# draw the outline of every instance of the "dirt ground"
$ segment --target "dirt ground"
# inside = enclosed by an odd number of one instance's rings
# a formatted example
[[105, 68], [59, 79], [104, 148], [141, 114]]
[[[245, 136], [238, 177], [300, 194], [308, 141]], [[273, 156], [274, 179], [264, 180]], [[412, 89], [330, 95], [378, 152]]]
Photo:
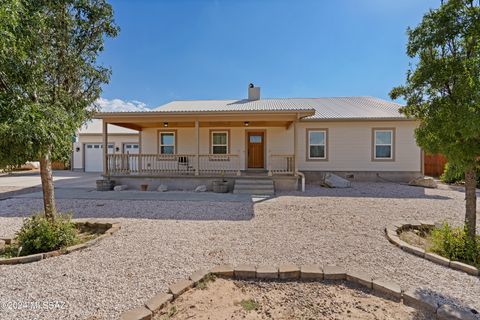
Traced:
[[249, 282], [218, 279], [208, 283], [204, 289], [193, 289], [183, 294], [171, 304], [164, 308], [160, 314], [156, 316], [155, 320], [202, 319], [200, 320], [241, 319], [253, 320], [260, 319], [325, 319], [329, 320], [338, 319], [380, 319], [384, 320], [429, 319], [434, 319], [433, 315], [378, 296], [372, 295], [370, 290], [355, 286], [345, 282], [330, 283], [326, 281], [321, 283], [315, 282]]

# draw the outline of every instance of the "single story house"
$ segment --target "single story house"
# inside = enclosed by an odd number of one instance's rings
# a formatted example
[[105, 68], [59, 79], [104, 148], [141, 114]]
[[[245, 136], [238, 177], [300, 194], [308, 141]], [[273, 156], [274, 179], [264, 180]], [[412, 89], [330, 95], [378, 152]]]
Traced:
[[417, 145], [413, 133], [419, 123], [399, 113], [400, 104], [371, 97], [297, 98], [260, 99], [260, 88], [250, 85], [248, 89], [248, 98], [239, 100], [209, 100], [173, 101], [151, 111], [133, 112], [105, 112], [96, 114], [96, 118], [103, 121], [103, 146], [110, 144], [110, 124], [139, 132], [139, 154], [108, 153], [103, 149], [103, 175], [133, 188], [148, 183], [149, 189], [165, 183], [169, 188], [191, 189], [200, 184], [208, 185], [222, 177], [234, 186], [236, 180], [254, 179], [256, 184], [261, 179], [272, 180], [276, 189], [295, 189], [303, 176], [309, 182], [320, 180], [326, 172], [334, 173], [351, 180], [386, 180], [407, 181], [422, 174], [422, 151]]
[[[77, 132], [75, 140], [73, 144], [73, 153], [71, 159], [71, 167], [73, 171], [96, 172], [103, 172], [103, 150], [102, 121], [98, 119], [94, 119], [85, 125]], [[137, 154], [139, 151], [139, 132], [134, 130], [113, 125], [108, 125], [108, 154]]]

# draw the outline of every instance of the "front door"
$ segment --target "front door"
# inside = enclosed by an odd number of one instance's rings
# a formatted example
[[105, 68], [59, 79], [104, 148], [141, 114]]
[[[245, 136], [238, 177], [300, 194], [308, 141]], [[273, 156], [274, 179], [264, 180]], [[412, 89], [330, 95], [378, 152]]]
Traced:
[[265, 144], [264, 139], [264, 132], [247, 132], [247, 140], [248, 148], [247, 146], [248, 156], [248, 168], [264, 168], [264, 153], [265, 155], [264, 148]]

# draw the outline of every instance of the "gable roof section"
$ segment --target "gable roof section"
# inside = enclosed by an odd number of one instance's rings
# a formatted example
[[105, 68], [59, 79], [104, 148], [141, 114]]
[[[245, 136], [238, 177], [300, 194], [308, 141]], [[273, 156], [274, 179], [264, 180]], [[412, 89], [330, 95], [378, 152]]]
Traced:
[[315, 111], [314, 115], [308, 116], [304, 119], [314, 120], [343, 119], [405, 119], [404, 115], [400, 114], [399, 110], [402, 106], [399, 104], [372, 97], [335, 97], [333, 98], [284, 98], [252, 100], [205, 100], [173, 101], [157, 108], [152, 111], [159, 112], [202, 112], [255, 111]]

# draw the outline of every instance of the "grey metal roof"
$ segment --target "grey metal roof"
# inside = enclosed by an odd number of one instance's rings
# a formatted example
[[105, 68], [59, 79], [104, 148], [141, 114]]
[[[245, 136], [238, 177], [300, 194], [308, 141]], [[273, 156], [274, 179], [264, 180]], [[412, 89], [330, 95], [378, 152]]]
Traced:
[[232, 111], [315, 111], [315, 114], [306, 118], [311, 120], [334, 119], [405, 119], [405, 116], [399, 113], [400, 104], [372, 97], [335, 97], [331, 98], [283, 98], [263, 99], [251, 101], [249, 100], [203, 100], [173, 101], [157, 108], [152, 111], [159, 112], [208, 112], [217, 111], [221, 112]]

